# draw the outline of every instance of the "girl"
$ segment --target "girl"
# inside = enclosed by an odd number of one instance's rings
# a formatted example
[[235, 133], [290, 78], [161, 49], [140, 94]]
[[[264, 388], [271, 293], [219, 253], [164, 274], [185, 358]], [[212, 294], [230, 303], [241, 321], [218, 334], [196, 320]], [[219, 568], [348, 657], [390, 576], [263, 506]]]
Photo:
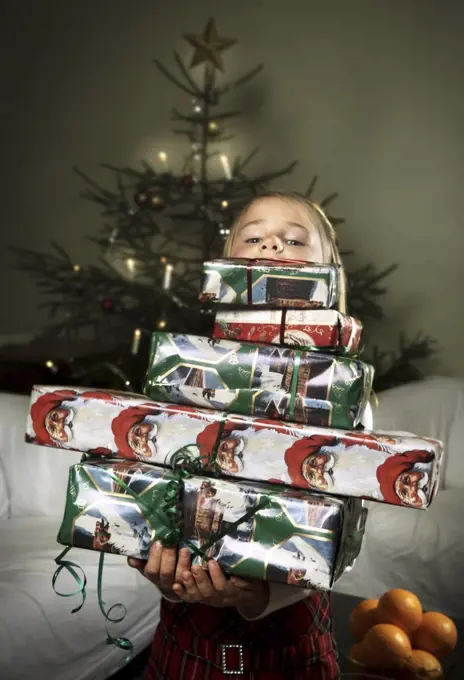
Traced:
[[[147, 563], [129, 557], [129, 563], [155, 584], [163, 595], [160, 622], [154, 637], [146, 680], [219, 680], [232, 675], [240, 675], [247, 680], [266, 680], [286, 678], [294, 680], [335, 680], [340, 677], [336, 649], [332, 633], [330, 598], [329, 593], [308, 591], [291, 585], [251, 581], [236, 577], [226, 578], [216, 561], [210, 559], [207, 571], [190, 563], [189, 551], [163, 548], [161, 544], [153, 544]], [[341, 264], [334, 230], [322, 210], [309, 200], [297, 194], [271, 193], [253, 200], [242, 212], [234, 224], [224, 250], [224, 256], [258, 259], [300, 260]], [[342, 268], [342, 288], [339, 310], [346, 312], [345, 280]]]

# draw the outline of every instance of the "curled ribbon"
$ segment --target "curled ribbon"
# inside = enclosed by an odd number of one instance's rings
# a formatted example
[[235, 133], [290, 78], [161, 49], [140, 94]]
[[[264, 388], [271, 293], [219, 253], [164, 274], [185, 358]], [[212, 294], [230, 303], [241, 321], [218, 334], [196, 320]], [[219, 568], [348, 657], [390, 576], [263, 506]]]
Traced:
[[[107, 475], [133, 497], [150, 527], [154, 524], [165, 528], [164, 534], [159, 540], [168, 548], [180, 543], [182, 539], [178, 509], [180, 496], [184, 488], [185, 480], [191, 476], [190, 470], [202, 469], [202, 463], [199, 457], [192, 459], [188, 448], [195, 445], [191, 444], [180, 449], [172, 455], [174, 468], [165, 474], [171, 477], [167, 483], [163, 501], [158, 508], [151, 507], [142, 496], [133, 491], [119, 476], [108, 470]], [[67, 547], [55, 560], [57, 567], [52, 578], [52, 586], [56, 594], [63, 597], [72, 597], [79, 594], [83, 597], [80, 605], [72, 610], [74, 614], [83, 607], [86, 599], [86, 588], [87, 580], [83, 569], [76, 563], [63, 559], [72, 547]], [[112, 636], [108, 629], [108, 623], [121, 623], [128, 612], [123, 604], [117, 603], [106, 609], [102, 594], [104, 555], [102, 551], [99, 561], [97, 591], [99, 607], [105, 619], [107, 638], [107, 644], [112, 644], [127, 652], [126, 663], [132, 658], [133, 644], [128, 638]], [[201, 550], [188, 540], [183, 539], [183, 543], [188, 547], [194, 555], [205, 561], [210, 559], [206, 553], [209, 548], [226, 535], [233, 534], [239, 525], [247, 521], [259, 511], [269, 506], [271, 502], [265, 495], [257, 505], [249, 510], [219, 535], [203, 544]], [[78, 586], [78, 590], [68, 593], [61, 593], [55, 586], [57, 579], [64, 568], [72, 575]], [[217, 439], [213, 452], [213, 463], [216, 457], [225, 423], [225, 419], [220, 425]], [[111, 614], [118, 606], [123, 612], [117, 616]]]

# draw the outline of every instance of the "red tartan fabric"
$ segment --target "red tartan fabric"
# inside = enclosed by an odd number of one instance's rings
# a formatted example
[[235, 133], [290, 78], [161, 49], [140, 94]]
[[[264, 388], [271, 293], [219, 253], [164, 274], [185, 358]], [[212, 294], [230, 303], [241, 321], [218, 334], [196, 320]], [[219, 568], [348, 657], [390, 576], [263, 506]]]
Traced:
[[[337, 653], [332, 634], [330, 595], [326, 593], [314, 593], [308, 598], [286, 608], [281, 609], [258, 621], [247, 621], [233, 608], [218, 609], [202, 605], [174, 604], [163, 599], [160, 623], [155, 634], [145, 680], [222, 680], [235, 677], [245, 680], [337, 680], [340, 676]], [[234, 676], [228, 673], [223, 673], [221, 645], [240, 645], [243, 658], [243, 674]], [[225, 651], [226, 669], [239, 670], [239, 649], [228, 647]]]

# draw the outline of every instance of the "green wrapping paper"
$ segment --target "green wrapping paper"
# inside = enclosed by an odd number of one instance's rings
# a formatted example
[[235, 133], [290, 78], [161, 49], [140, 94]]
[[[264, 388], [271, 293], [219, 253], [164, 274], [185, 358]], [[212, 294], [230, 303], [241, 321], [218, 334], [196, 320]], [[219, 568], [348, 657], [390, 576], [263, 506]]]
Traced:
[[179, 493], [179, 485], [174, 481], [170, 471], [150, 465], [119, 460], [107, 461], [95, 460], [74, 465], [70, 469], [66, 505], [64, 515], [57, 539], [60, 544], [147, 559], [150, 546], [155, 539], [167, 545], [175, 544], [179, 537], [176, 527]]
[[[296, 585], [305, 588], [328, 590], [348, 566], [352, 565], [360, 550], [367, 511], [362, 508], [362, 501], [353, 499], [335, 499], [277, 486], [192, 477], [186, 480], [183, 499], [183, 536], [209, 557], [216, 560], [225, 572], [244, 577]], [[250, 514], [265, 497], [268, 505], [231, 529], [246, 512]], [[192, 562], [205, 565], [204, 559], [196, 556]]]
[[330, 498], [295, 489], [259, 483], [234, 482], [191, 475], [182, 470], [168, 471], [142, 463], [90, 459], [71, 467], [65, 512], [57, 540], [64, 545], [146, 559], [152, 542], [159, 539], [164, 545], [185, 545], [191, 550], [193, 562], [203, 564], [210, 558], [216, 559], [226, 573], [284, 583], [291, 583], [307, 588], [330, 589], [334, 582], [355, 560], [361, 545], [366, 515], [360, 500]]
[[302, 308], [327, 309], [337, 306], [340, 293], [340, 273], [338, 265], [311, 263], [299, 261], [255, 260], [234, 258], [230, 259], [219, 259], [204, 263], [202, 288], [199, 301], [212, 303], [279, 308]]
[[371, 392], [373, 373], [372, 366], [358, 360], [315, 352], [225, 340], [211, 340], [205, 337], [157, 332], [153, 336], [149, 366], [143, 391], [152, 399], [168, 402], [228, 411], [233, 413], [321, 426], [349, 429], [358, 426]]

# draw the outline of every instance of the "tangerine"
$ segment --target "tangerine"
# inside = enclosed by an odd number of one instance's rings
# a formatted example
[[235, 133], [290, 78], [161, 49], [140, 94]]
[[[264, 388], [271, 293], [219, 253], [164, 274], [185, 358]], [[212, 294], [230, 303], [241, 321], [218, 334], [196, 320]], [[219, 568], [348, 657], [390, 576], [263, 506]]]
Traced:
[[410, 660], [412, 652], [412, 648], [409, 638], [403, 630], [395, 625], [381, 623], [373, 626], [367, 633], [362, 644], [364, 656], [368, 665], [375, 668], [389, 670], [404, 668], [406, 662]]
[[423, 680], [442, 680], [443, 676], [443, 669], [438, 659], [427, 651], [419, 649], [413, 649], [411, 659], [406, 665], [407, 669], [414, 679]]
[[419, 599], [415, 594], [403, 589], [393, 589], [386, 592], [379, 600], [377, 611], [377, 620], [379, 623], [392, 624], [399, 627], [409, 635], [420, 626], [423, 614], [422, 610], [422, 606]]
[[362, 643], [355, 643], [351, 648], [348, 655], [349, 661], [356, 665], [365, 666], [366, 664], [366, 655], [364, 647]]
[[351, 613], [349, 621], [349, 625], [352, 635], [359, 643], [364, 639], [365, 635], [370, 628], [377, 623], [376, 614], [378, 599], [366, 599], [361, 602], [355, 607]]
[[457, 643], [457, 630], [453, 621], [445, 615], [438, 612], [426, 612], [423, 616], [422, 623], [412, 636], [413, 647], [424, 650], [438, 657], [442, 657], [451, 653], [454, 649]]

